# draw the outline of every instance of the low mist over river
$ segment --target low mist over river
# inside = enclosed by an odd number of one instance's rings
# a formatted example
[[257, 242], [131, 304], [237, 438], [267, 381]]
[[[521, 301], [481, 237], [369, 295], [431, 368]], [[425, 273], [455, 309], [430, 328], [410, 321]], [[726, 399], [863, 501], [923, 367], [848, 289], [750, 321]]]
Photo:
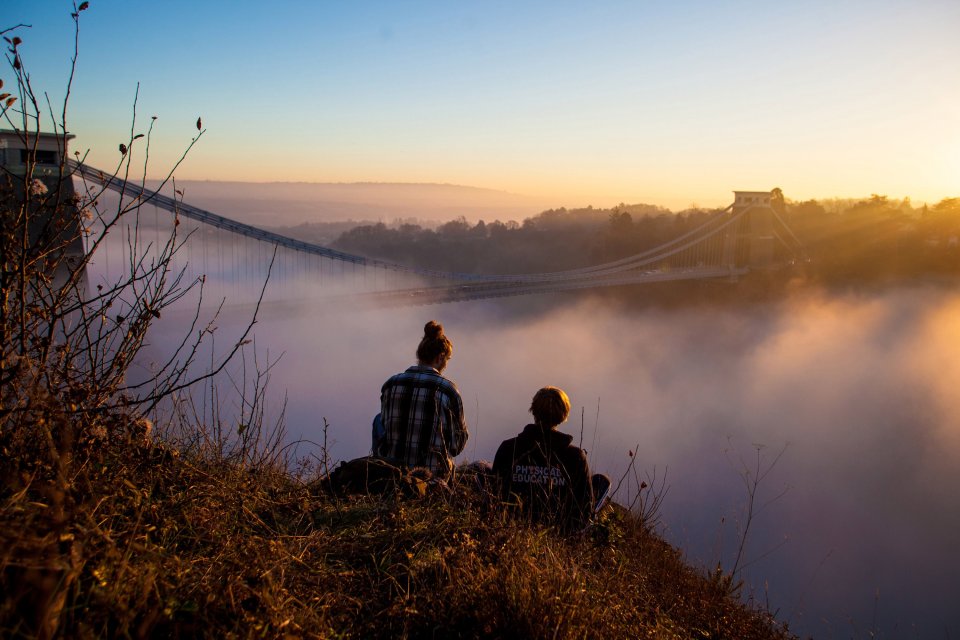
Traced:
[[[564, 428], [590, 452], [591, 466], [618, 481], [635, 449], [641, 475], [666, 476], [667, 491], [660, 514], [663, 534], [700, 566], [732, 568], [746, 515], [748, 469], [768, 471], [760, 482], [743, 560], [744, 594], [771, 608], [796, 631], [820, 637], [938, 637], [960, 630], [960, 616], [955, 608], [960, 562], [954, 543], [960, 536], [960, 507], [953, 490], [960, 482], [960, 357], [960, 294], [943, 287], [919, 287], [853, 296], [802, 293], [777, 304], [661, 310], [616, 310], [595, 300], [558, 305], [552, 297], [341, 313], [321, 305], [279, 318], [267, 313], [255, 328], [260, 356], [283, 357], [270, 374], [276, 410], [286, 389], [288, 437], [322, 441], [323, 418], [329, 422], [330, 453], [337, 461], [366, 454], [382, 381], [411, 364], [425, 321], [440, 320], [454, 343], [454, 357], [445, 373], [460, 385], [472, 437], [461, 460], [491, 459], [498, 443], [519, 431], [529, 418], [527, 408], [535, 389], [548, 384], [565, 388], [575, 408]], [[629, 502], [637, 488], [624, 483], [617, 498]]]

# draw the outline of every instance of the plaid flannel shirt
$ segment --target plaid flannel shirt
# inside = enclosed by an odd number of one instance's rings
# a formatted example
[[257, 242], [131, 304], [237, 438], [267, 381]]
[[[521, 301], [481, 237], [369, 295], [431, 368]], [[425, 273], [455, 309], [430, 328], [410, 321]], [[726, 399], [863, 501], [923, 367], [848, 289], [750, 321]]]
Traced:
[[426, 467], [438, 475], [447, 476], [453, 467], [452, 458], [464, 450], [468, 435], [461, 398], [456, 385], [430, 366], [415, 365], [385, 381], [381, 391], [381, 412], [385, 433], [383, 450], [386, 458], [401, 466], [412, 467]]

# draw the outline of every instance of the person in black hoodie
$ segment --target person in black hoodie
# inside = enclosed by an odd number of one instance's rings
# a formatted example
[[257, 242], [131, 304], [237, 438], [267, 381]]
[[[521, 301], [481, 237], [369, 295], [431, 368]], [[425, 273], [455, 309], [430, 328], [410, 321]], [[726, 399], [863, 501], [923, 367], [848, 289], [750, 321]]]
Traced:
[[535, 394], [530, 408], [535, 423], [527, 425], [517, 437], [506, 440], [499, 447], [493, 463], [493, 471], [500, 481], [501, 496], [506, 502], [536, 522], [555, 524], [568, 531], [582, 529], [589, 521], [594, 505], [594, 491], [586, 455], [583, 450], [572, 444], [572, 436], [556, 430], [566, 420], [570, 411], [570, 402], [565, 392], [555, 387], [544, 387]]

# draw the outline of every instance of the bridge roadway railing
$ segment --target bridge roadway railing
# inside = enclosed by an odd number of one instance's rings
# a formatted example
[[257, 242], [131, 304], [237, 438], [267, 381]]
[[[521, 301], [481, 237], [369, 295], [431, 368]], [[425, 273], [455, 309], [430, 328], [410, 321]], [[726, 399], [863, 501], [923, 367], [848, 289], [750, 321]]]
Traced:
[[[435, 287], [427, 287], [326, 297], [324, 302], [334, 308], [373, 306], [377, 307], [406, 306], [416, 306], [536, 294], [542, 294], [645, 283], [700, 279], [734, 279], [747, 273], [749, 269], [744, 267], [715, 266], [652, 272], [627, 272], [610, 276], [551, 282], [515, 282], [473, 283]], [[292, 302], [280, 305], [288, 312], [295, 312], [303, 303]]]

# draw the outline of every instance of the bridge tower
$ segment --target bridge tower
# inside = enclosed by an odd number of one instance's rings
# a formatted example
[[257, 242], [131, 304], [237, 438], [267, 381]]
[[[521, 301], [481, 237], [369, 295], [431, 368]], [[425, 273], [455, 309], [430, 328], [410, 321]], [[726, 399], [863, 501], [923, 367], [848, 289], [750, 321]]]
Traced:
[[732, 213], [734, 217], [744, 211], [748, 218], [747, 226], [749, 239], [747, 245], [746, 265], [753, 269], [765, 269], [773, 266], [775, 237], [774, 232], [774, 211], [771, 205], [771, 191], [734, 191], [735, 198]]
[[63, 243], [67, 258], [80, 258], [84, 252], [78, 212], [73, 204], [74, 188], [71, 174], [64, 169], [67, 156], [67, 143], [76, 136], [46, 133], [24, 132], [0, 129], [0, 190], [11, 188], [22, 197], [22, 184], [18, 179], [24, 176], [31, 159], [33, 165], [32, 178], [36, 189], [52, 195], [59, 193], [61, 206], [45, 207], [56, 219], [37, 217], [30, 220], [30, 233], [32, 241], [37, 241], [41, 233], [53, 234], [45, 239], [53, 247], [58, 240]]

